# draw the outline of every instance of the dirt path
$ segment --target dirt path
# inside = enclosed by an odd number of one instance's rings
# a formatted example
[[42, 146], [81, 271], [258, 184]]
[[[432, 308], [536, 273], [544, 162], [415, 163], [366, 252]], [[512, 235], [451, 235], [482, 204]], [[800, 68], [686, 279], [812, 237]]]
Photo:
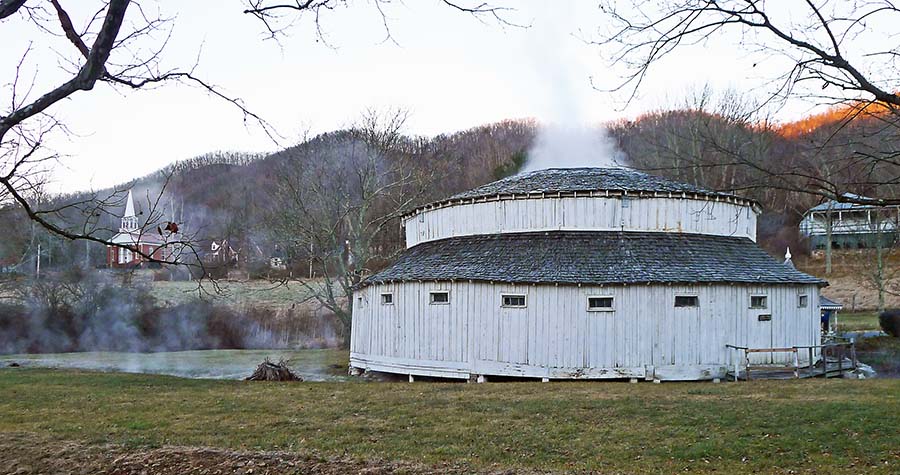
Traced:
[[[58, 442], [31, 435], [1, 433], [0, 438], [0, 475], [58, 474], [63, 475], [150, 475], [217, 474], [261, 475], [306, 474], [377, 474], [474, 473], [473, 468], [457, 465], [426, 466], [408, 463], [398, 463], [379, 460], [361, 461], [347, 457], [327, 458], [315, 455], [284, 452], [256, 452], [187, 447], [131, 448], [114, 445], [92, 445], [74, 442]], [[494, 473], [514, 473], [510, 472], [489, 472]]]

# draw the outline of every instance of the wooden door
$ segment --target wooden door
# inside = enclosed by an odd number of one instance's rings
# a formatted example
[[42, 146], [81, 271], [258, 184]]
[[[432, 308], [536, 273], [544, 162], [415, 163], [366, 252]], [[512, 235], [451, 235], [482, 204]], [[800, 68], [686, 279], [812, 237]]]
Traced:
[[[766, 305], [766, 308], [751, 308], [748, 313], [749, 322], [748, 323], [749, 334], [748, 335], [748, 347], [756, 349], [770, 348], [774, 348], [774, 329], [773, 316], [771, 311]], [[772, 364], [774, 361], [772, 353], [768, 352], [750, 354], [750, 364]]]

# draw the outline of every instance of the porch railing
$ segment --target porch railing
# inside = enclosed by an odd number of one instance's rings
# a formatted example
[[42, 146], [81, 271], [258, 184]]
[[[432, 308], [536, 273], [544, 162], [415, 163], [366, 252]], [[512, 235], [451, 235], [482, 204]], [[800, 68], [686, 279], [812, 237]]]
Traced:
[[[751, 380], [751, 370], [793, 369], [794, 378], [822, 376], [826, 377], [830, 374], [843, 374], [845, 367], [844, 361], [849, 359], [846, 369], [856, 371], [858, 367], [854, 340], [837, 340], [818, 345], [799, 345], [790, 347], [770, 348], [753, 348], [727, 344], [726, 348], [733, 349], [738, 355], [742, 354], [742, 358], [734, 358], [733, 364], [734, 380], [738, 380], [742, 362], [746, 380]], [[751, 364], [750, 355], [761, 353], [791, 353], [792, 364], [779, 366], [770, 364]], [[799, 357], [801, 352], [808, 353], [808, 368], [803, 372]], [[814, 359], [815, 349], [820, 349], [821, 363], [821, 371], [817, 370]]]

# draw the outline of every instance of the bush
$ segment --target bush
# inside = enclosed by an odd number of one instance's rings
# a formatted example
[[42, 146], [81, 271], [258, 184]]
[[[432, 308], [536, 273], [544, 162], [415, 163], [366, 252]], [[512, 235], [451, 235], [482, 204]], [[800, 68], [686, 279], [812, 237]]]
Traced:
[[881, 329], [886, 333], [894, 337], [900, 337], [900, 309], [895, 309], [893, 310], [886, 310], [879, 315], [879, 321]]

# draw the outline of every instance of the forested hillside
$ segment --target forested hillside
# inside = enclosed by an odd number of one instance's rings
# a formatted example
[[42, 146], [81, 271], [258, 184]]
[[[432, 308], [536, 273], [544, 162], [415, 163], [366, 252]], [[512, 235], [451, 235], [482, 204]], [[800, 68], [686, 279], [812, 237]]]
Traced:
[[[72, 207], [53, 216], [71, 226], [88, 221], [112, 234], [118, 227], [118, 215], [124, 206], [122, 190], [133, 189], [140, 213], [153, 208], [197, 240], [200, 252], [213, 240], [226, 240], [238, 252], [241, 265], [267, 261], [272, 255], [303, 262], [308, 258], [291, 234], [316, 234], [311, 228], [289, 227], [299, 221], [314, 221], [329, 213], [334, 216], [363, 208], [367, 217], [356, 228], [348, 219], [337, 223], [342, 229], [324, 243], [320, 236], [304, 238], [302, 249], [340, 247], [346, 237], [378, 222], [378, 231], [364, 241], [371, 249], [371, 266], [387, 260], [403, 244], [396, 217], [398, 205], [409, 207], [439, 199], [519, 171], [527, 160], [528, 151], [539, 129], [531, 120], [509, 120], [437, 137], [411, 137], [375, 124], [322, 134], [269, 156], [217, 152], [176, 163], [160, 171], [110, 190], [46, 198], [48, 208], [113, 194], [116, 205], [85, 219], [83, 208]], [[872, 173], [896, 173], [894, 169], [874, 170], [857, 166], [847, 157], [869, 147], [900, 149], [895, 128], [881, 127], [878, 112], [836, 109], [789, 124], [768, 124], [736, 109], [700, 107], [656, 112], [606, 125], [632, 168], [717, 190], [731, 191], [759, 200], [765, 211], [760, 222], [759, 241], [773, 253], [782, 252], [786, 245], [803, 250], [795, 229], [803, 211], [821, 201], [823, 196], [811, 193], [813, 179], [836, 184], [834, 188], [874, 197], [900, 195], [894, 184], [873, 188]], [[32, 269], [38, 242], [44, 267], [79, 265], [100, 266], [105, 262], [105, 250], [100, 243], [73, 243], [51, 236], [26, 221], [14, 208], [1, 211], [6, 235], [0, 247], [3, 266], [19, 269]], [[365, 187], [369, 181], [377, 185], [368, 196]], [[343, 202], [354, 203], [341, 208], [330, 204]], [[847, 117], [861, 115], [847, 125]]]

